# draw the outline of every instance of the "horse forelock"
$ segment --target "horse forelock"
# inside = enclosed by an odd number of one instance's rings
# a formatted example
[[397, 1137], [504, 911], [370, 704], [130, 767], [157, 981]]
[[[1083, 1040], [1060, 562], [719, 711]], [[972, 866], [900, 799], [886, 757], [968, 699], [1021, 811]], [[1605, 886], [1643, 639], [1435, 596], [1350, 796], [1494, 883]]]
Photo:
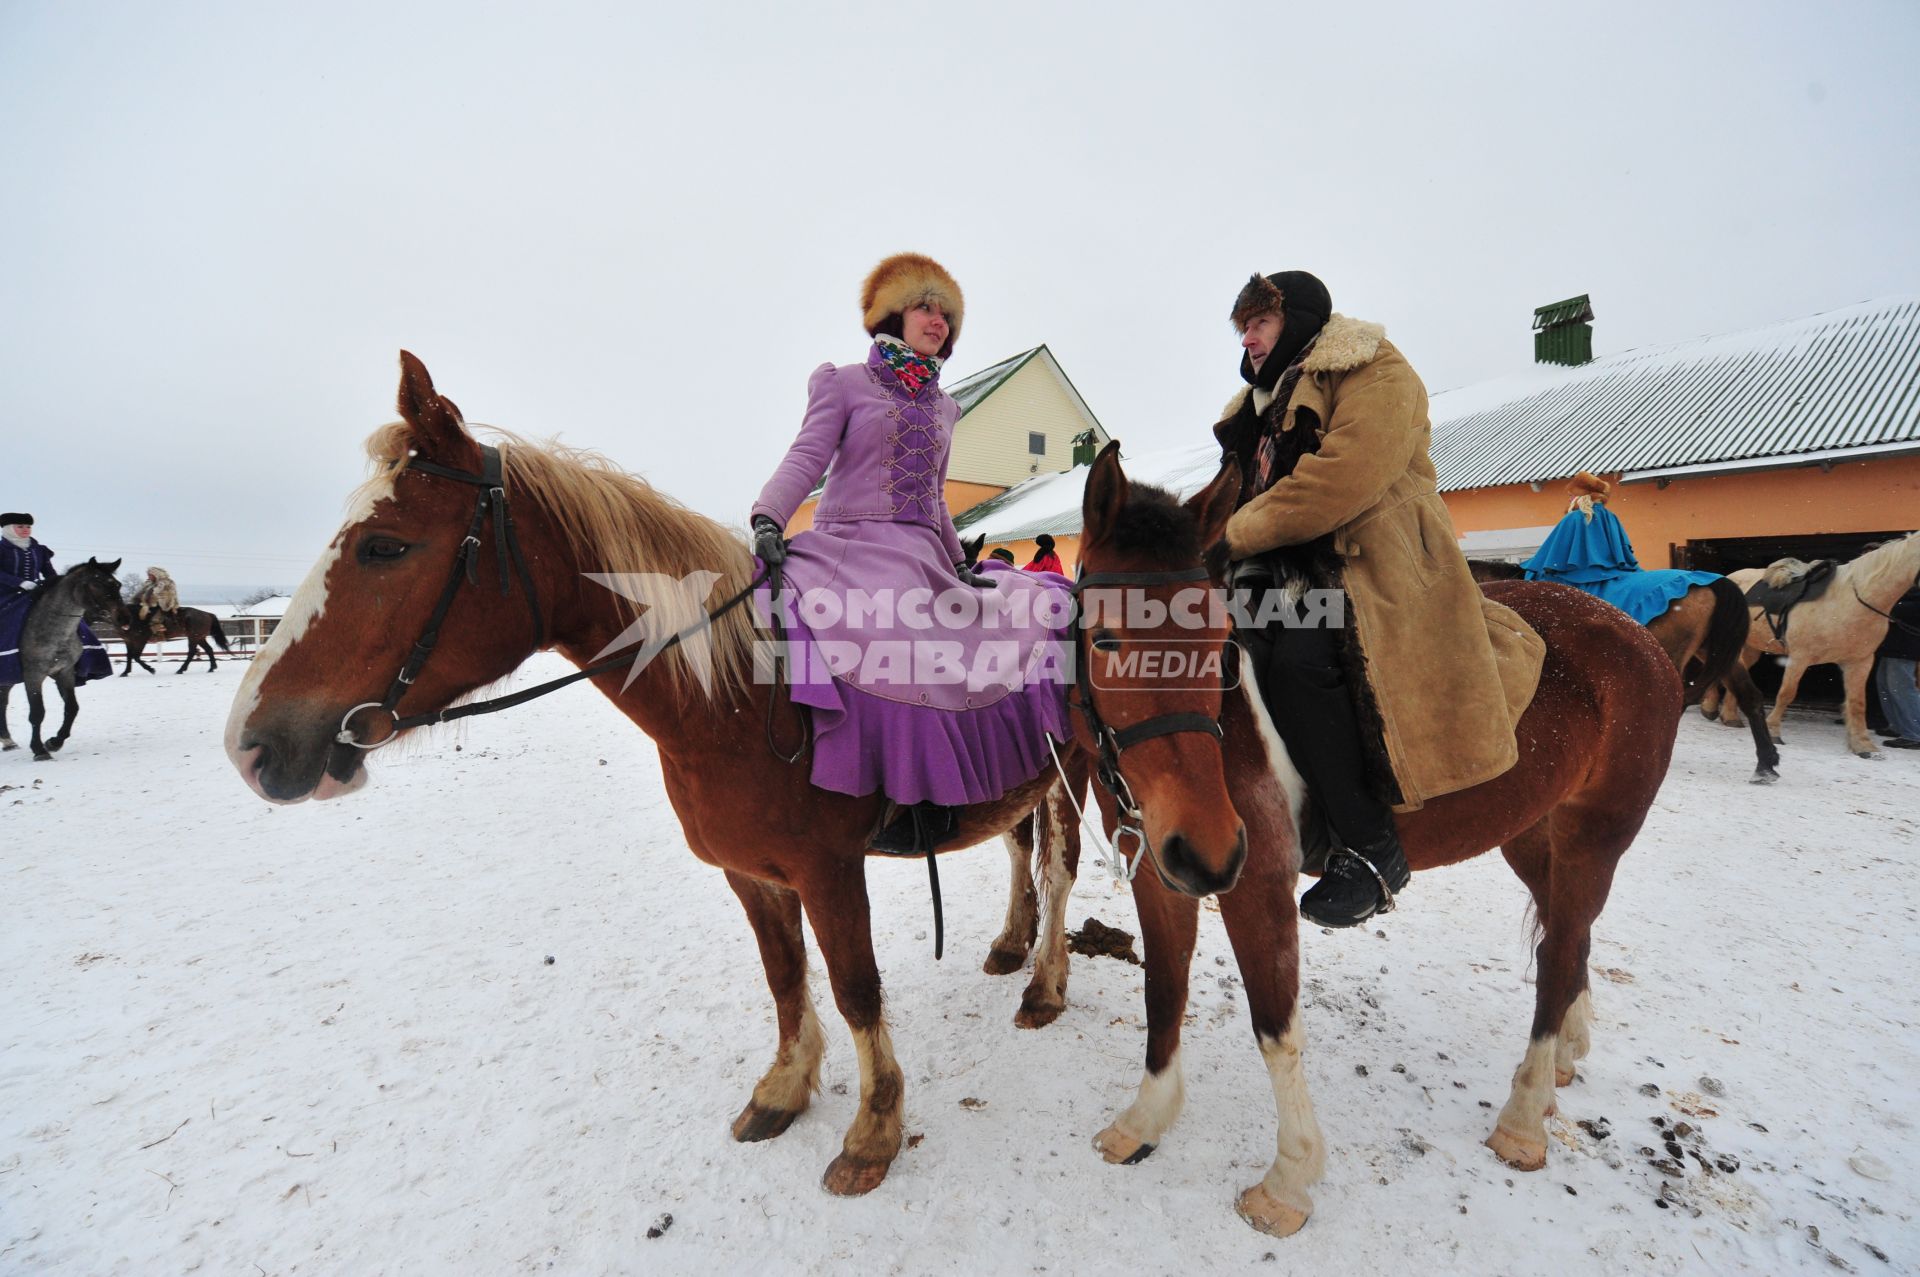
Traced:
[[1127, 501], [1102, 540], [1118, 553], [1149, 556], [1158, 564], [1168, 566], [1186, 566], [1199, 559], [1202, 550], [1196, 516], [1172, 493], [1152, 485], [1134, 483], [1129, 485]]

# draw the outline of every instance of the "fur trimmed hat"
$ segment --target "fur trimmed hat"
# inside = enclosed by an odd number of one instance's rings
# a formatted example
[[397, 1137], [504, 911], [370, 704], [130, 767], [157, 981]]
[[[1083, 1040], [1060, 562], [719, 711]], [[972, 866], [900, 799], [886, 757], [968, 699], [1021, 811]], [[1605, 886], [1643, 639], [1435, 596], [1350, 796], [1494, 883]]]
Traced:
[[16, 512], [0, 513], [0, 525], [9, 527], [18, 524], [32, 525], [34, 521], [32, 514]]
[[1331, 293], [1317, 277], [1306, 271], [1286, 271], [1264, 276], [1255, 273], [1237, 295], [1230, 318], [1237, 331], [1244, 332], [1250, 323], [1262, 315], [1293, 311], [1315, 318], [1323, 325], [1332, 313]]
[[913, 305], [928, 301], [938, 303], [947, 320], [949, 329], [948, 352], [959, 336], [963, 321], [964, 301], [962, 290], [948, 271], [930, 257], [914, 253], [899, 253], [883, 259], [869, 274], [861, 286], [860, 301], [864, 326], [870, 336], [879, 334], [889, 316], [905, 314]]
[[1611, 484], [1586, 471], [1582, 471], [1568, 481], [1567, 490], [1574, 498], [1589, 496], [1604, 503], [1611, 489]]

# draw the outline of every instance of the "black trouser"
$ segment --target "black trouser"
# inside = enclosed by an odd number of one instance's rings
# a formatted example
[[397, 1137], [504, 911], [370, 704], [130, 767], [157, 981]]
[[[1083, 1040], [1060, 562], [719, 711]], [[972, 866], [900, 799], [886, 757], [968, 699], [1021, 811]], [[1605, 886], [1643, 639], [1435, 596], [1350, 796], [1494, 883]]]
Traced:
[[[1338, 841], [1350, 848], [1372, 847], [1396, 832], [1390, 808], [1376, 797], [1369, 786], [1359, 724], [1335, 632], [1325, 627], [1288, 627], [1277, 621], [1261, 628], [1238, 631], [1268, 713]], [[1248, 605], [1249, 613], [1258, 613], [1262, 593], [1256, 586]]]

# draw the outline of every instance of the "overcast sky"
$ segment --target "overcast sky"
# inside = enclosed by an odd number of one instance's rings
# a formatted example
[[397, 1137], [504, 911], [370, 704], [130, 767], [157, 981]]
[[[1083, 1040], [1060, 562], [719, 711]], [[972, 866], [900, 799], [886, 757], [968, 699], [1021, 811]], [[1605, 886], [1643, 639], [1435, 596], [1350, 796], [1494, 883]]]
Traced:
[[865, 356], [855, 292], [874, 260], [905, 248], [935, 255], [960, 278], [970, 305], [949, 380], [1045, 341], [1110, 432], [1138, 452], [1200, 438], [1237, 381], [1228, 306], [1249, 272], [1306, 267], [1328, 282], [1338, 311], [1382, 322], [1435, 391], [1518, 370], [1530, 360], [1533, 306], [1591, 292], [1597, 352], [1758, 325], [1920, 287], [1920, 5], [1886, 4], [1074, 5], [60, 4], [5, 0], [0, 28], [0, 507], [29, 509], [64, 563], [95, 553], [168, 566], [182, 582], [295, 583], [336, 526], [370, 429], [392, 418], [398, 349], [413, 349], [472, 420], [599, 448], [695, 507], [738, 524], [797, 428], [810, 369]]

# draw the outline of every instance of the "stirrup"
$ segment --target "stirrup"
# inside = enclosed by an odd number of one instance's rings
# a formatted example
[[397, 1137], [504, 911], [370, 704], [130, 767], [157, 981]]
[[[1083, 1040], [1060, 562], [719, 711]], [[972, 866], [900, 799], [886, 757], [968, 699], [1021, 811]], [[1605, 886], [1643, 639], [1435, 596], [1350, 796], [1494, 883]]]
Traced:
[[1357, 862], [1367, 870], [1378, 886], [1384, 903], [1374, 911], [1376, 915], [1391, 912], [1396, 908], [1396, 897], [1378, 868], [1363, 855], [1342, 845], [1336, 844], [1331, 849], [1329, 855], [1329, 864], [1341, 857], [1349, 858]]

